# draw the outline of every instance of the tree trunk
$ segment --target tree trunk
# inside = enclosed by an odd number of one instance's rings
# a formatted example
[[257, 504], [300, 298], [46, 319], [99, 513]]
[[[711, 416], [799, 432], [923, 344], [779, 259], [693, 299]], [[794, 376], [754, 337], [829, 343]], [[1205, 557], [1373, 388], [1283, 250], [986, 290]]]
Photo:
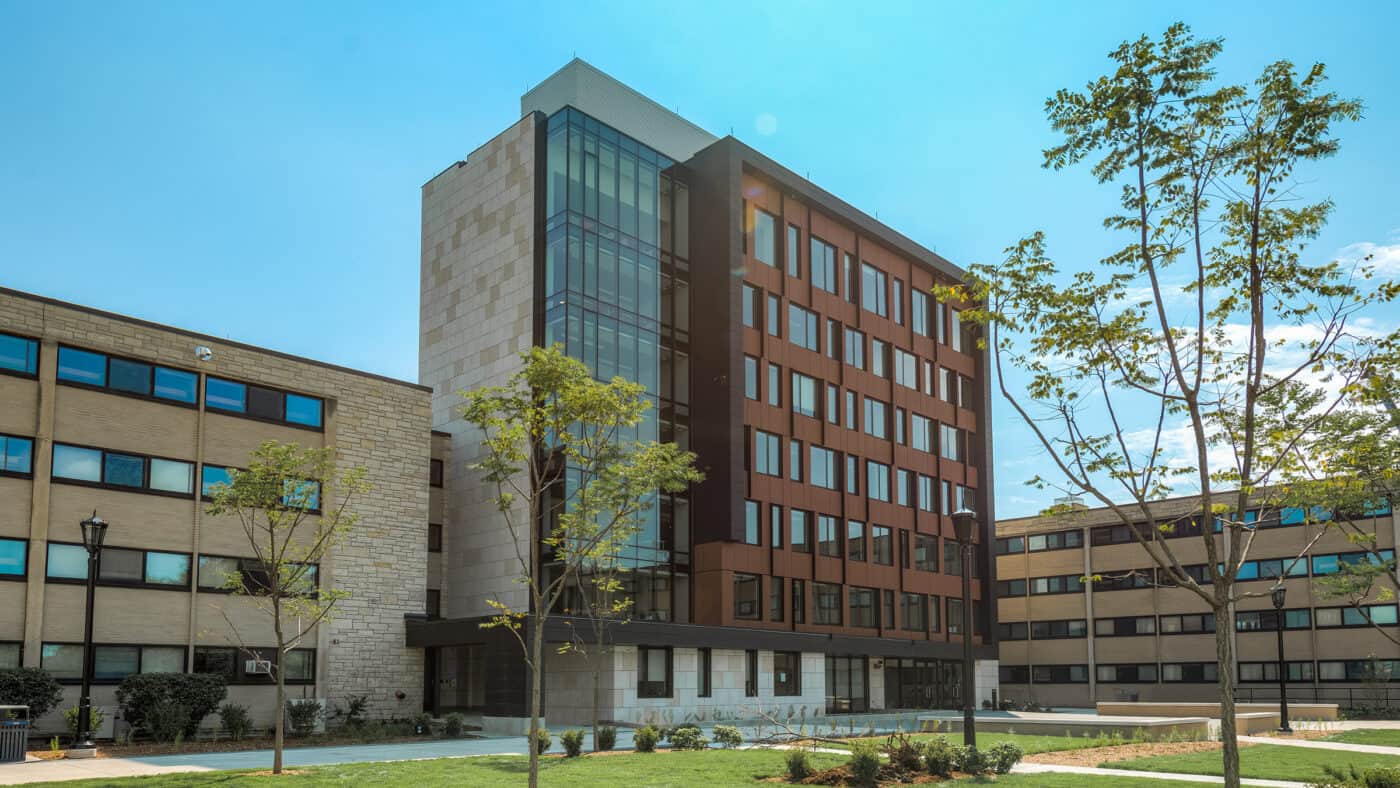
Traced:
[[541, 682], [543, 662], [543, 627], [537, 619], [533, 624], [531, 638], [531, 716], [528, 745], [529, 757], [528, 788], [538, 788], [539, 757], [537, 743], [540, 726], [541, 698]]
[[285, 694], [284, 676], [280, 664], [277, 669], [276, 710], [274, 728], [274, 753], [273, 774], [282, 774], [284, 738]]
[[[593, 669], [592, 730], [594, 752], [599, 751], [599, 725], [601, 692], [600, 681], [600, 666], [599, 662], [595, 662]], [[597, 658], [600, 662], [603, 655], [597, 651]], [[599, 637], [599, 645], [594, 648], [601, 648], [601, 637]]]
[[1233, 673], [1234, 658], [1232, 640], [1233, 622], [1230, 618], [1228, 604], [1223, 604], [1215, 607], [1218, 684], [1220, 696], [1220, 716], [1224, 785], [1228, 788], [1240, 788], [1239, 754], [1237, 741], [1235, 700], [1233, 694], [1235, 685]]

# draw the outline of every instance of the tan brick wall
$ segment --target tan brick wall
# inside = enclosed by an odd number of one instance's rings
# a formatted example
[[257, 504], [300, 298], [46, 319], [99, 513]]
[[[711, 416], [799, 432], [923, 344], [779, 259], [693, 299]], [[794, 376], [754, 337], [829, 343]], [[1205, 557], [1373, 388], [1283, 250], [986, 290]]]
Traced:
[[480, 435], [468, 429], [460, 417], [460, 391], [482, 385], [502, 385], [518, 367], [517, 354], [531, 346], [533, 321], [534, 117], [528, 116], [472, 153], [465, 162], [448, 169], [424, 185], [422, 219], [420, 381], [433, 387], [433, 425], [451, 434], [451, 459], [444, 468], [448, 493], [445, 553], [448, 584], [443, 590], [444, 607], [453, 618], [491, 613], [485, 601], [496, 596], [520, 610], [525, 598], [522, 588], [511, 581], [520, 573], [510, 533], [491, 500], [493, 493], [468, 466], [480, 457]]
[[[0, 639], [15, 640], [32, 633], [25, 662], [38, 665], [38, 641], [81, 639], [82, 587], [43, 582], [42, 538], [77, 542], [77, 522], [95, 508], [112, 523], [109, 545], [233, 555], [250, 554], [235, 520], [205, 517], [193, 500], [50, 483], [37, 460], [51, 450], [46, 438], [215, 464], [246, 465], [248, 450], [268, 439], [337, 447], [340, 467], [365, 466], [373, 490], [351, 506], [360, 521], [321, 566], [322, 584], [350, 592], [332, 620], [302, 645], [320, 648], [317, 694], [341, 702], [350, 693], [369, 695], [375, 715], [405, 715], [421, 710], [422, 651], [404, 647], [404, 616], [424, 611], [431, 410], [430, 395], [420, 387], [80, 308], [0, 290], [0, 330], [42, 338], [46, 353], [40, 379], [53, 377], [52, 347], [62, 343], [321, 397], [327, 402], [326, 432], [322, 433], [213, 413], [201, 414], [197, 410], [53, 384], [53, 424], [43, 424], [39, 383], [0, 375], [0, 430], [36, 437], [36, 480], [0, 479], [0, 534], [32, 537], [29, 584], [0, 582]], [[227, 605], [246, 642], [270, 645], [271, 627], [249, 602], [215, 594], [99, 587], [96, 641], [157, 644], [230, 643], [236, 640], [218, 609]], [[25, 622], [25, 592], [44, 595], [29, 612], [42, 620]], [[197, 363], [192, 349], [199, 344], [214, 349], [212, 361]], [[47, 514], [31, 518], [31, 495], [46, 502]]]

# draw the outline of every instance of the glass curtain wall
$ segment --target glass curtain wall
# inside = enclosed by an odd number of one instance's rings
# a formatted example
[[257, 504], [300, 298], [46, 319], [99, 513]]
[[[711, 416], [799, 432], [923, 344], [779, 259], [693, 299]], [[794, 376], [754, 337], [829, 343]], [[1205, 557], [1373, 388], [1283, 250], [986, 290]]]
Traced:
[[[545, 210], [544, 345], [561, 344], [569, 355], [583, 361], [600, 381], [619, 376], [643, 384], [652, 404], [642, 425], [621, 439], [673, 441], [689, 449], [689, 280], [688, 187], [673, 160], [575, 109], [566, 107], [549, 117], [547, 129]], [[627, 574], [621, 579], [632, 601], [634, 619], [689, 622], [690, 524], [688, 494], [658, 496], [639, 531], [620, 557]], [[577, 472], [568, 474], [568, 485], [580, 484]], [[575, 594], [565, 608], [582, 603]]]

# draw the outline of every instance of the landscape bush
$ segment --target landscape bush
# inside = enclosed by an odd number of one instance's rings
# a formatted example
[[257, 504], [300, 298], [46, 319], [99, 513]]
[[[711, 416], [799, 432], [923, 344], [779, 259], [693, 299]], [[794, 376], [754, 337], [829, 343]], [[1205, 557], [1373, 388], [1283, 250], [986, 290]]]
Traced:
[[1330, 765], [1323, 765], [1323, 770], [1326, 777], [1323, 781], [1309, 784], [1314, 788], [1400, 788], [1400, 768], [1390, 767], [1383, 767], [1360, 769], [1354, 765], [1349, 766], [1348, 771], [1344, 772]]
[[581, 756], [584, 735], [584, 731], [580, 730], [567, 730], [561, 734], [560, 739], [561, 743], [564, 748], [566, 757], [572, 758]]
[[234, 741], [241, 740], [247, 736], [252, 727], [251, 717], [246, 706], [230, 703], [225, 703], [219, 708], [219, 713], [223, 727]]
[[311, 735], [314, 731], [317, 722], [320, 718], [323, 711], [322, 702], [312, 699], [294, 701], [289, 700], [287, 704], [287, 717], [289, 726], [293, 735], [303, 737]]
[[708, 739], [702, 735], [701, 729], [696, 725], [679, 726], [672, 730], [669, 740], [673, 750], [705, 750], [708, 744]]
[[890, 735], [887, 740], [885, 748], [886, 755], [890, 763], [898, 769], [907, 772], [915, 772], [922, 771], [924, 767], [921, 748], [904, 732], [900, 731]]
[[931, 774], [945, 778], [950, 776], [955, 764], [956, 747], [949, 742], [945, 736], [940, 735], [931, 739], [925, 743], [923, 752], [926, 770]]
[[802, 749], [793, 749], [788, 751], [785, 757], [788, 776], [792, 781], [797, 781], [807, 778], [812, 772], [807, 752]]
[[121, 682], [116, 691], [116, 698], [123, 711], [123, 717], [131, 726], [151, 732], [147, 717], [152, 709], [162, 704], [184, 707], [188, 718], [182, 732], [187, 737], [193, 737], [202, 721], [217, 710], [227, 697], [227, 687], [223, 676], [216, 674], [146, 673], [130, 675]]
[[637, 752], [647, 753], [654, 752], [657, 743], [660, 738], [659, 732], [654, 726], [646, 725], [635, 730], [633, 734], [633, 739], [634, 747]]
[[551, 734], [547, 729], [542, 728], [537, 731], [535, 743], [536, 752], [540, 754], [546, 753], [552, 746], [553, 742]]
[[985, 752], [985, 765], [997, 774], [1008, 774], [1012, 769], [1022, 758], [1024, 754], [1022, 748], [1014, 742], [1006, 741], [994, 745]]
[[594, 745], [595, 751], [607, 751], [612, 750], [616, 746], [617, 732], [617, 728], [610, 726], [600, 726], [597, 731], [597, 736]]
[[466, 722], [465, 718], [462, 714], [454, 712], [449, 714], [444, 718], [443, 727], [443, 732], [445, 736], [454, 738], [462, 736], [465, 731], [466, 726]]
[[881, 764], [879, 748], [874, 742], [864, 741], [858, 741], [852, 744], [848, 765], [853, 780], [859, 785], [869, 785], [874, 783], [878, 775]]
[[954, 769], [969, 775], [979, 775], [988, 770], [985, 756], [975, 746], [954, 746]]
[[735, 748], [743, 744], [743, 737], [741, 732], [736, 726], [718, 725], [714, 725], [713, 732], [714, 741], [722, 747], [727, 748]]
[[[63, 711], [63, 716], [70, 734], [76, 737], [78, 733], [78, 727], [80, 716], [79, 707], [73, 706]], [[106, 714], [100, 707], [90, 706], [89, 713], [89, 731], [95, 733], [100, 726], [105, 722]]]
[[166, 743], [183, 739], [190, 728], [191, 713], [189, 706], [167, 700], [157, 703], [146, 709], [143, 724], [145, 728], [156, 741]]
[[30, 720], [36, 720], [58, 706], [62, 699], [62, 687], [48, 672], [40, 668], [15, 668], [0, 671], [0, 705], [18, 705], [29, 706]]

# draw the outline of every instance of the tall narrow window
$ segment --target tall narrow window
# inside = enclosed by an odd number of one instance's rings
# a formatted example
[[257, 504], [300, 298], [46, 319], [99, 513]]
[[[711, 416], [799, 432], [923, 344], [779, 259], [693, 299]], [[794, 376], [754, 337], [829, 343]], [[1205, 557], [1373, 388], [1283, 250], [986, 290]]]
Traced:
[[797, 226], [789, 224], [787, 228], [787, 235], [786, 240], [787, 272], [789, 276], [801, 277], [800, 256], [800, 230]]
[[772, 336], [780, 336], [780, 324], [781, 320], [780, 309], [781, 303], [779, 297], [774, 294], [769, 294], [766, 301], [767, 305], [766, 324], [767, 333]]
[[744, 358], [744, 370], [745, 398], [752, 400], [759, 400], [758, 359], [746, 355]]
[[883, 272], [866, 263], [862, 263], [861, 270], [861, 284], [862, 308], [884, 317], [888, 317], [887, 288], [887, 275]]
[[904, 297], [904, 283], [898, 279], [893, 279], [893, 291], [892, 318], [895, 323], [900, 325], [904, 325], [904, 311], [903, 307]]
[[758, 651], [753, 649], [745, 650], [745, 697], [756, 697], [758, 694]]
[[756, 208], [754, 214], [754, 253], [755, 259], [762, 263], [772, 266], [776, 266], [776, 218], [771, 214]]
[[776, 548], [780, 548], [784, 545], [782, 507], [776, 504], [770, 504], [770, 512], [769, 516], [770, 528], [770, 546]]
[[846, 300], [851, 303], [855, 303], [857, 290], [853, 258], [849, 253], [843, 255], [844, 288]]
[[760, 308], [759, 293], [758, 289], [744, 282], [741, 293], [743, 326], [757, 328], [757, 321]]
[[712, 691], [712, 649], [707, 647], [697, 649], [697, 697], [711, 697]]
[[800, 624], [805, 623], [806, 618], [805, 593], [805, 582], [800, 579], [792, 579], [791, 601], [792, 607], [792, 619], [793, 623]]
[[781, 407], [781, 368], [777, 365], [770, 362], [767, 368], [768, 372], [767, 389], [767, 401], [770, 406]]
[[791, 508], [790, 513], [791, 523], [790, 536], [792, 549], [797, 552], [811, 553], [811, 545], [809, 535], [809, 523], [811, 518], [807, 512]]
[[836, 251], [834, 247], [809, 234], [809, 241], [811, 276], [813, 285], [825, 291], [832, 293], [837, 293]]
[[744, 503], [745, 522], [744, 543], [755, 545], [760, 544], [760, 506], [758, 502], [747, 500]]
[[916, 288], [911, 288], [911, 320], [914, 333], [921, 336], [928, 336], [928, 295]]
[[657, 647], [639, 646], [638, 651], [638, 698], [668, 698], [672, 696], [672, 652], [670, 647]]
[[751, 574], [735, 573], [733, 581], [734, 607], [734, 615], [736, 619], [755, 620], [760, 619], [760, 576]]
[[754, 469], [756, 473], [773, 476], [781, 476], [780, 439], [778, 435], [758, 430], [755, 430], [754, 455]]
[[795, 481], [801, 482], [803, 479], [803, 447], [802, 442], [795, 439], [789, 439], [789, 456], [788, 460], [789, 472], [789, 479]]
[[784, 597], [785, 579], [780, 577], [771, 577], [770, 582], [770, 590], [769, 599], [770, 603], [769, 620], [777, 622], [784, 621], [786, 611]]
[[791, 378], [791, 398], [793, 413], [815, 419], [819, 417], [818, 404], [817, 400], [818, 384], [816, 380], [804, 374], [793, 372]]
[[774, 696], [797, 696], [801, 694], [801, 654], [797, 652], [774, 652]]
[[865, 336], [862, 332], [846, 327], [845, 331], [844, 352], [843, 358], [846, 363], [858, 369], [865, 369]]

